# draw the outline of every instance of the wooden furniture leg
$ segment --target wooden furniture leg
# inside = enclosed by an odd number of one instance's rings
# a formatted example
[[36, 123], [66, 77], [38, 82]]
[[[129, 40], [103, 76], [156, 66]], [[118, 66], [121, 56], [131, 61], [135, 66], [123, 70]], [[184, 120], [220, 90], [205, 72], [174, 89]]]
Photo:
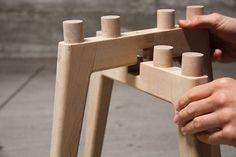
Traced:
[[[103, 143], [106, 126], [108, 113], [109, 111], [110, 100], [112, 91], [113, 84], [113, 80], [103, 75], [102, 72], [96, 72], [92, 74], [90, 81], [88, 99], [88, 111], [87, 109], [88, 115], [88, 119], [86, 129], [85, 147], [84, 152], [84, 157], [100, 157], [102, 152]], [[97, 32], [96, 35], [97, 37], [112, 38], [119, 37], [120, 35], [120, 16], [116, 16], [112, 15], [114, 16], [102, 16], [101, 19], [101, 33]]]
[[[208, 79], [209, 83], [211, 81], [213, 81], [213, 74], [212, 67], [212, 63], [210, 62], [211, 58], [210, 54], [205, 54], [204, 65], [203, 63], [204, 67], [203, 70], [206, 75], [208, 75]], [[211, 145], [211, 157], [221, 157], [221, 154], [220, 145]]]
[[[188, 136], [184, 136], [180, 130], [180, 127], [178, 127], [178, 131], [179, 151], [180, 157], [210, 157], [212, 156], [211, 151], [211, 145], [205, 144], [199, 141], [196, 137], [192, 135]], [[203, 76], [203, 61], [204, 59], [202, 54], [198, 53], [194, 53], [190, 52], [192, 53], [184, 53], [182, 57], [182, 62], [181, 75], [189, 77], [199, 77]], [[207, 78], [205, 82], [194, 82], [196, 81], [190, 79], [190, 83], [189, 85], [182, 82], [182, 86], [177, 89], [179, 89], [175, 94], [177, 99], [174, 99], [173, 103], [176, 103], [181, 95], [186, 92], [191, 88], [198, 85], [209, 82]]]
[[[204, 66], [203, 70], [206, 75], [208, 76], [208, 80], [209, 82], [213, 80], [212, 63], [210, 62], [211, 58], [210, 53], [206, 53], [204, 56]], [[203, 15], [204, 13], [204, 6], [198, 5], [196, 6], [187, 6], [186, 11], [186, 19], [189, 19], [193, 17], [194, 16], [199, 15]], [[221, 157], [220, 145], [212, 145], [211, 148], [211, 157]]]
[[[209, 82], [213, 80], [212, 66], [211, 62], [206, 62], [206, 58], [205, 60], [204, 67], [206, 68], [202, 69], [205, 71], [206, 75], [208, 75], [208, 80]], [[211, 145], [211, 152], [212, 156], [210, 157], [221, 157], [221, 154], [220, 145]], [[207, 56], [207, 59], [208, 61], [212, 59], [210, 57], [212, 56]]]
[[108, 113], [113, 84], [113, 80], [102, 75], [101, 72], [97, 72], [93, 74], [92, 75], [90, 81], [88, 100], [88, 120], [86, 124], [86, 129], [85, 148], [84, 157], [100, 157], [101, 155], [106, 125]]
[[[83, 51], [78, 51], [74, 49], [69, 45], [60, 43], [59, 46], [57, 70], [55, 98], [54, 111], [53, 128], [51, 150], [51, 157], [76, 157], [77, 155], [79, 142], [80, 140], [80, 135], [83, 119], [85, 104], [90, 75], [92, 72], [94, 57], [94, 53], [90, 52], [86, 52], [85, 56]], [[64, 34], [65, 42], [80, 42], [76, 39], [82, 40], [79, 38], [73, 38], [73, 30], [78, 30], [77, 26], [81, 29], [80, 21], [72, 21], [64, 24]], [[69, 31], [67, 27], [70, 27], [71, 32]], [[82, 34], [82, 32], [77, 32], [77, 34]]]

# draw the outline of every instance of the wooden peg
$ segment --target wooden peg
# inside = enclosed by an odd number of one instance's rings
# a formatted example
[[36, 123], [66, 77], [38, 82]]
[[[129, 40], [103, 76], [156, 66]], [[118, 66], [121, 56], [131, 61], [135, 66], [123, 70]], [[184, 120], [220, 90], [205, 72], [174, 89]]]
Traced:
[[182, 58], [182, 75], [193, 77], [198, 77], [203, 76], [203, 55], [202, 53], [192, 52], [185, 52], [187, 53], [183, 53]]
[[175, 28], [175, 10], [173, 9], [161, 9], [157, 10], [157, 27], [160, 29], [171, 29]]
[[190, 19], [194, 16], [199, 15], [203, 15], [204, 13], [204, 6], [198, 5], [194, 5], [192, 6], [187, 6], [186, 11], [186, 19]]
[[101, 26], [102, 36], [108, 38], [112, 38], [121, 36], [120, 35], [120, 16], [114, 15], [110, 15], [108, 16], [102, 16], [101, 19]]
[[63, 22], [63, 27], [64, 41], [67, 43], [76, 43], [83, 42], [84, 40], [83, 22], [82, 20], [68, 20]]
[[153, 60], [154, 66], [159, 67], [172, 67], [173, 63], [172, 58], [173, 48], [172, 46], [164, 45], [159, 45], [154, 47], [154, 62]]

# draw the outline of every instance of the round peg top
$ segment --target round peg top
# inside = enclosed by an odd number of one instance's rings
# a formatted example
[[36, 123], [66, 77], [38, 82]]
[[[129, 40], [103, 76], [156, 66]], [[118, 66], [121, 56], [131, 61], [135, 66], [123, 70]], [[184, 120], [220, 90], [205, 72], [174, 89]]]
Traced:
[[186, 76], [197, 77], [203, 76], [203, 58], [204, 60], [203, 56], [205, 56], [201, 53], [195, 52], [187, 52], [182, 54], [182, 72], [181, 70], [182, 75]]
[[172, 67], [173, 65], [172, 55], [173, 53], [173, 47], [168, 45], [156, 45], [158, 46], [154, 46], [154, 55], [153, 62], [154, 66], [159, 67]]
[[83, 22], [82, 20], [68, 20], [63, 22], [63, 29], [64, 41], [67, 43], [76, 43], [83, 42], [84, 40]]
[[203, 15], [204, 13], [204, 6], [200, 5], [194, 5], [192, 6], [187, 6], [186, 11], [186, 19], [190, 19], [194, 16], [199, 15]]
[[161, 9], [157, 10], [157, 28], [162, 29], [171, 29], [175, 28], [175, 10], [173, 9]]
[[120, 35], [120, 16], [114, 15], [109, 15], [107, 16], [102, 16], [101, 19], [101, 26], [102, 36], [108, 38], [112, 38], [121, 36]]
[[120, 16], [116, 15], [105, 15], [107, 16], [102, 16], [101, 19], [105, 19], [109, 20], [120, 19]]

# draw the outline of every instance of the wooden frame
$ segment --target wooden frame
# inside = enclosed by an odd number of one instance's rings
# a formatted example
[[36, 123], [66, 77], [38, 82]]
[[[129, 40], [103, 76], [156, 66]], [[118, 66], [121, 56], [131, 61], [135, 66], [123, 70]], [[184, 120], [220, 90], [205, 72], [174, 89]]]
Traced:
[[[83, 32], [83, 22], [80, 20], [66, 21], [63, 23], [64, 31], [64, 41], [59, 43], [56, 83], [52, 141], [51, 148], [51, 157], [76, 157], [80, 140], [81, 129], [83, 121], [85, 105], [89, 86], [90, 84], [89, 103], [89, 124], [86, 133], [85, 157], [100, 157], [108, 112], [109, 108], [110, 98], [112, 90], [113, 80], [116, 80], [163, 99], [172, 103], [176, 102], [183, 92], [192, 87], [206, 82], [212, 79], [211, 63], [209, 61], [209, 45], [208, 32], [205, 30], [184, 30], [173, 25], [174, 15], [172, 10], [159, 10], [159, 22], [167, 22], [159, 28], [156, 28], [124, 33], [120, 34], [119, 16], [110, 16], [102, 17], [102, 36], [87, 38], [84, 39]], [[154, 66], [153, 61], [140, 63], [140, 75], [129, 74], [127, 66], [137, 64], [137, 58], [136, 53], [138, 49], [150, 48], [156, 45], [170, 45], [174, 47], [173, 52], [174, 57], [181, 56], [183, 52], [200, 52], [204, 54], [203, 65], [204, 71], [201, 75], [193, 76], [181, 72], [181, 68], [175, 67], [162, 67]], [[185, 137], [179, 131], [179, 137], [180, 157], [220, 157], [220, 151], [218, 146], [212, 146], [201, 143], [192, 136]], [[195, 58], [198, 70], [202, 64], [198, 63], [195, 55], [191, 58]], [[190, 71], [194, 71], [194, 69], [185, 65]], [[162, 84], [165, 78], [166, 83]]]

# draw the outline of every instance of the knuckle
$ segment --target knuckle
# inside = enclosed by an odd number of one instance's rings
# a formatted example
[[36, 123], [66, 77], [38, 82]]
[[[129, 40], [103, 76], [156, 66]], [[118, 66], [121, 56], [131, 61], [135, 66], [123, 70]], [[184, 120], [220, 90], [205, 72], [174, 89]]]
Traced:
[[186, 96], [189, 101], [194, 100], [195, 99], [195, 95], [194, 88], [193, 88], [189, 90], [187, 95]]
[[187, 106], [186, 111], [188, 116], [195, 116], [196, 112], [196, 110], [193, 104], [194, 103], [191, 103]]
[[223, 92], [217, 92], [219, 93], [215, 94], [214, 99], [215, 100], [213, 100], [215, 105], [217, 105], [217, 107], [221, 107], [225, 105], [227, 103], [228, 97], [227, 92], [221, 91]]
[[218, 13], [215, 12], [210, 15], [212, 16], [216, 19], [221, 18], [222, 15]]
[[227, 88], [231, 83], [233, 79], [226, 77], [216, 80], [217, 87], [220, 88]]
[[193, 121], [193, 129], [197, 129], [201, 127], [201, 122], [199, 118], [195, 118]]
[[222, 19], [222, 15], [218, 13], [213, 13], [211, 14], [212, 18], [210, 18], [214, 21], [213, 22], [215, 25], [216, 26], [220, 23]]
[[220, 111], [220, 116], [218, 116], [220, 124], [225, 124], [230, 121], [230, 114], [229, 110], [223, 109], [225, 110]]

